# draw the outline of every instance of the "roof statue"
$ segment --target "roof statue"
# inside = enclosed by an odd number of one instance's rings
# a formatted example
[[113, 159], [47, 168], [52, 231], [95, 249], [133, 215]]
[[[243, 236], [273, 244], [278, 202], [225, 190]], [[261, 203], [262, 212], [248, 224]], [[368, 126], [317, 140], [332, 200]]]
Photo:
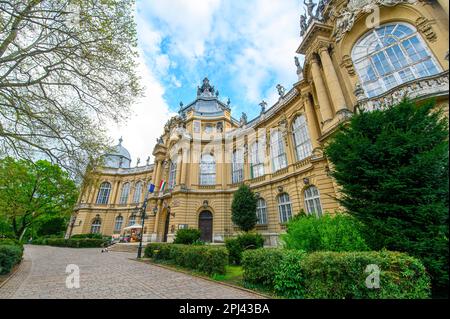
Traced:
[[247, 116], [245, 112], [243, 112], [240, 119], [240, 125], [243, 126], [247, 124]]
[[281, 84], [277, 84], [276, 89], [277, 87], [278, 93], [281, 98], [284, 97], [285, 93], [285, 89]]
[[303, 79], [303, 69], [297, 56], [295, 57], [294, 57], [296, 68], [297, 66], [297, 70], [296, 72], [298, 77], [298, 81], [304, 80]]
[[313, 12], [314, 8], [317, 5], [311, 1], [313, 0], [309, 0], [309, 2], [306, 2], [306, 0], [304, 0], [304, 3], [307, 8], [307, 13], [309, 17], [308, 24], [315, 16]]
[[261, 108], [261, 113], [264, 113], [266, 109], [267, 106], [267, 102], [263, 100], [262, 100], [260, 104], [259, 105]]
[[307, 20], [307, 19], [306, 15], [302, 14], [300, 16], [300, 27], [301, 31], [300, 32], [300, 36], [303, 36], [305, 33], [308, 27]]
[[147, 166], [150, 165], [150, 159], [151, 159], [149, 155], [148, 158], [146, 160], [146, 164]]

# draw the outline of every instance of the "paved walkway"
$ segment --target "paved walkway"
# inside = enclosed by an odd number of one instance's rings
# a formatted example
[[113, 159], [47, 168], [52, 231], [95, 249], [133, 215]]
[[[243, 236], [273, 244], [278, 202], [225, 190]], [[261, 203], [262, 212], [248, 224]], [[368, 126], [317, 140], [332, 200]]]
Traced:
[[[135, 261], [135, 254], [119, 252], [100, 253], [100, 249], [80, 249], [60, 248], [45, 246], [35, 246], [27, 245], [25, 249], [25, 255], [18, 271], [0, 289], [0, 299], [9, 298], [142, 298], [155, 299], [159, 298], [184, 299], [199, 298], [203, 299], [226, 298], [259, 298], [259, 296], [251, 293], [159, 267]], [[70, 289], [66, 287], [66, 279], [69, 274], [65, 272], [68, 264], [74, 264], [78, 266], [80, 271], [80, 287]]]

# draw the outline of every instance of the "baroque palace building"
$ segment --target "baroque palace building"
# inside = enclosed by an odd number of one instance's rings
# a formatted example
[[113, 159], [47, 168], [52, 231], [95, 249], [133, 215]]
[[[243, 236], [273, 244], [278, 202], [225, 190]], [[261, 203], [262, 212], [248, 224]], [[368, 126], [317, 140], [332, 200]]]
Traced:
[[[140, 208], [145, 200], [150, 183], [156, 184], [156, 191], [149, 195], [143, 234], [143, 241], [172, 241], [178, 229], [197, 228], [201, 230], [203, 240], [210, 242], [222, 242], [239, 231], [231, 220], [231, 206], [233, 195], [241, 183], [248, 184], [258, 197], [256, 230], [264, 235], [267, 245], [276, 245], [287, 221], [302, 210], [309, 214], [321, 215], [339, 210], [339, 188], [330, 176], [332, 165], [323, 155], [323, 147], [339, 125], [361, 110], [375, 110], [399, 101], [406, 95], [418, 101], [432, 97], [448, 111], [449, 74], [448, 45], [449, 0], [322, 0], [317, 4], [305, 0], [306, 14], [300, 16], [301, 39], [297, 53], [304, 56], [303, 66], [296, 57], [298, 80], [289, 90], [278, 84], [279, 100], [270, 107], [262, 100], [260, 115], [249, 121], [244, 113], [238, 120], [231, 115], [230, 101], [221, 102], [218, 93], [206, 77], [198, 88], [196, 100], [187, 105], [180, 104], [179, 114], [168, 121], [153, 150], [155, 161], [139, 167], [130, 168], [131, 157], [120, 141], [111, 154], [106, 154], [104, 167], [96, 169], [91, 183], [83, 188], [68, 230], [68, 235], [83, 233], [122, 234], [125, 227], [142, 224]], [[158, 192], [161, 179], [168, 183], [164, 191]]]

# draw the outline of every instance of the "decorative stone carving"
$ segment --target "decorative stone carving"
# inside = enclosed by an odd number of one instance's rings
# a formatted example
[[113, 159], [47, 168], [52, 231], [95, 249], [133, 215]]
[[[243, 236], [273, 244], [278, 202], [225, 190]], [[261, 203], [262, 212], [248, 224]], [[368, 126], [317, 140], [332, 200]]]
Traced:
[[303, 0], [304, 4], [307, 8], [307, 13], [309, 17], [309, 21], [311, 21], [315, 16], [313, 12], [314, 8], [317, 5], [311, 1], [313, 0], [309, 0], [309, 2], [306, 2], [306, 0]]
[[197, 96], [201, 96], [210, 97], [214, 96], [215, 92], [214, 86], [211, 86], [208, 78], [206, 76], [203, 81], [203, 83], [201, 87], [198, 87], [197, 92]]
[[350, 56], [348, 55], [344, 55], [342, 59], [341, 66], [346, 68], [349, 75], [351, 76], [355, 76], [356, 74], [353, 62]]
[[425, 38], [431, 42], [435, 42], [437, 40], [437, 36], [432, 26], [431, 21], [424, 17], [420, 17], [415, 21], [417, 29], [425, 36]]
[[265, 112], [267, 106], [267, 102], [263, 100], [262, 100], [260, 104], [259, 105], [261, 108], [261, 114]]
[[347, 5], [340, 11], [336, 17], [335, 28], [333, 34], [337, 41], [340, 41], [347, 32], [351, 30], [354, 24], [357, 17], [362, 14], [372, 12], [376, 7], [381, 6], [394, 6], [398, 4], [414, 4], [419, 0], [349, 0]]
[[302, 14], [301, 16], [300, 14], [300, 36], [303, 36], [308, 28], [307, 19], [306, 15]]
[[240, 119], [240, 126], [243, 126], [247, 124], [247, 117], [246, 113], [243, 112]]
[[303, 76], [303, 69], [297, 56], [296, 58], [295, 56], [294, 61], [295, 59], [295, 64], [297, 68], [297, 71], [296, 72], [298, 77], [298, 81], [302, 81], [304, 77]]
[[281, 98], [284, 97], [285, 93], [285, 89], [281, 84], [277, 84], [276, 89], [277, 87], [278, 93]]
[[354, 94], [355, 96], [358, 101], [359, 101], [365, 98], [365, 92], [361, 84], [359, 82], [355, 85]]

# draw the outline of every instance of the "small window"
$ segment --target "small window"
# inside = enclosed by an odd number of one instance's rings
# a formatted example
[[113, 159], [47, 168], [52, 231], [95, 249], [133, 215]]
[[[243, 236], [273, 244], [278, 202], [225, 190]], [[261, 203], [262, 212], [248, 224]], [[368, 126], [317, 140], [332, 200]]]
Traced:
[[100, 186], [96, 202], [96, 204], [107, 204], [109, 200], [109, 198], [111, 191], [111, 184], [108, 182], [103, 182]]
[[130, 183], [125, 183], [122, 188], [122, 190], [121, 195], [119, 200], [119, 204], [127, 204], [130, 190]]
[[278, 206], [280, 222], [283, 223], [287, 223], [292, 217], [292, 207], [289, 195], [286, 193], [284, 193], [278, 196]]
[[128, 226], [132, 226], [136, 224], [136, 217], [137, 216], [134, 215], [130, 216], [128, 223]]
[[262, 147], [260, 142], [256, 142], [251, 145], [250, 152], [251, 177], [252, 178], [256, 178], [264, 175], [265, 174], [264, 169], [264, 160], [265, 156], [264, 147]]
[[271, 133], [270, 146], [273, 172], [275, 172], [286, 167], [287, 167], [287, 160], [284, 145], [284, 139], [281, 132], [278, 130], [273, 130]]
[[94, 219], [91, 225], [91, 233], [95, 234], [100, 233], [101, 227], [101, 221], [100, 217], [98, 217]]
[[174, 186], [175, 188], [176, 180], [176, 174], [177, 166], [176, 159], [172, 159], [172, 160], [170, 163], [169, 177], [168, 184], [169, 190], [173, 190]]
[[216, 168], [214, 156], [210, 154], [203, 154], [201, 158], [200, 169], [200, 185], [215, 185], [216, 181]]
[[260, 225], [266, 225], [267, 223], [267, 207], [266, 202], [264, 199], [260, 198], [257, 201], [257, 210], [256, 212], [258, 220], [257, 219], [257, 224]]
[[297, 160], [300, 161], [308, 157], [312, 154], [312, 146], [305, 117], [302, 115], [296, 117], [293, 123], [292, 128]]
[[142, 193], [142, 181], [141, 183], [140, 181], [135, 184], [135, 189], [133, 199], [133, 203], [139, 203]]
[[311, 186], [305, 190], [304, 195], [306, 210], [308, 214], [314, 214], [318, 217], [322, 217], [322, 208], [320, 198], [319, 190], [314, 186]]
[[239, 183], [243, 181], [244, 177], [244, 152], [242, 148], [238, 148], [233, 152], [232, 157], [232, 183]]
[[123, 217], [121, 216], [117, 216], [115, 220], [115, 222], [114, 231], [118, 232], [121, 231], [123, 223]]

